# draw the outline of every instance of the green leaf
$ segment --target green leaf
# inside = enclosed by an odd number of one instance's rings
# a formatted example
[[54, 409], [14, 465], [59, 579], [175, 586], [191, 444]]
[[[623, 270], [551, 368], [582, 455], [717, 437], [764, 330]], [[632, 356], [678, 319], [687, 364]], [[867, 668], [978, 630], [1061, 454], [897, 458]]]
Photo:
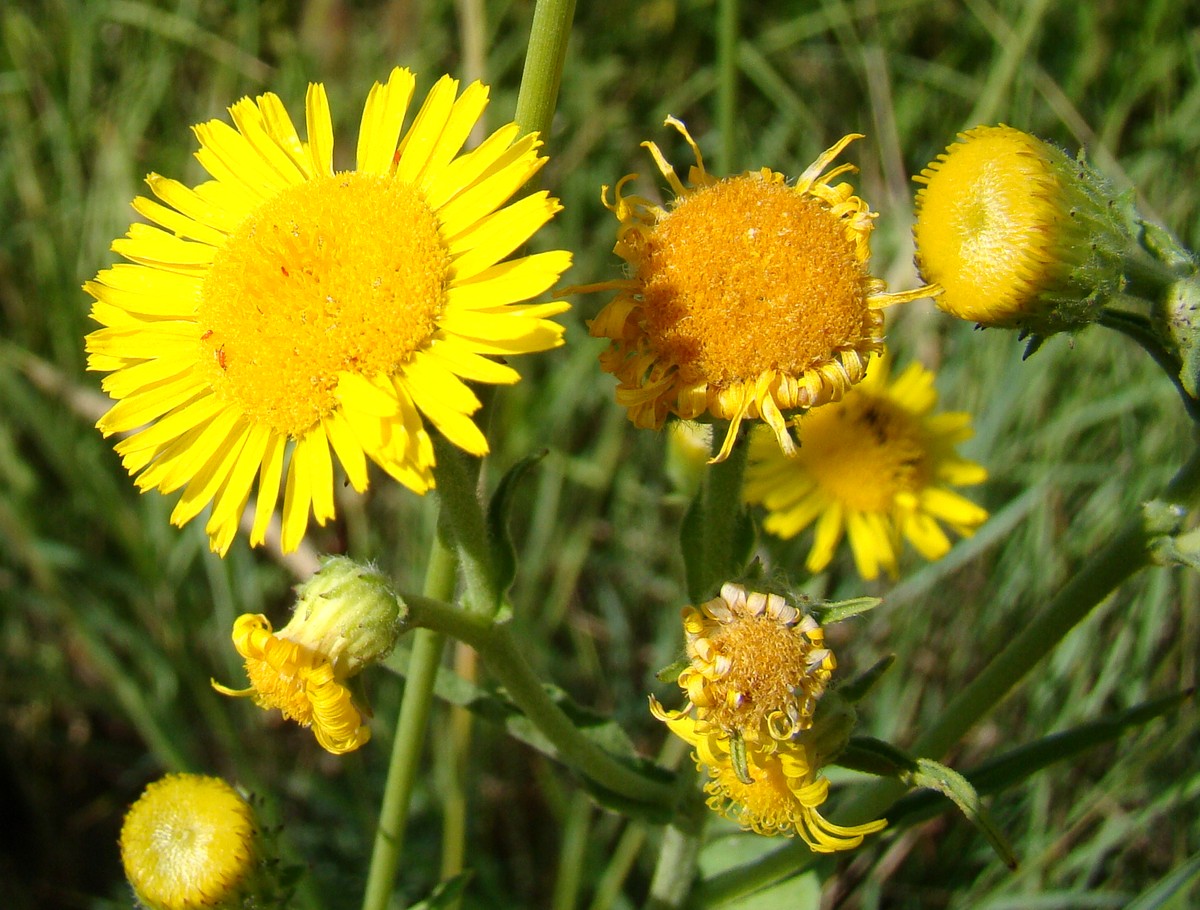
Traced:
[[842, 601], [830, 602], [814, 606], [812, 611], [822, 625], [833, 624], [870, 611], [882, 604], [882, 599], [874, 597], [860, 597]]
[[682, 657], [671, 664], [657, 671], [655, 675], [660, 682], [669, 683], [673, 683], [677, 682], [680, 675], [691, 663], [688, 658]]
[[[1019, 747], [992, 759], [967, 772], [966, 776], [979, 793], [986, 795], [994, 794], [1020, 783], [1052, 764], [1069, 759], [1091, 748], [1114, 740], [1127, 730], [1141, 726], [1176, 709], [1194, 694], [1194, 688], [1149, 701], [1106, 719], [1085, 724]], [[930, 794], [914, 793], [898, 801], [889, 812], [889, 818], [893, 823], [904, 816], [918, 820], [936, 814], [938, 807]]]
[[845, 683], [838, 686], [836, 691], [844, 698], [851, 703], [857, 703], [870, 691], [895, 662], [896, 656], [892, 653], [880, 659], [874, 664]]
[[548, 454], [547, 448], [521, 459], [511, 466], [498, 483], [487, 509], [487, 523], [497, 590], [503, 595], [509, 588], [515, 578], [517, 561], [515, 548], [509, 530], [509, 520], [515, 490], [525, 474]]
[[1016, 869], [1017, 860], [1007, 840], [994, 823], [982, 802], [978, 793], [967, 778], [958, 772], [931, 759], [910, 756], [891, 744], [868, 737], [854, 737], [838, 759], [837, 764], [876, 775], [894, 778], [911, 787], [930, 789], [952, 800], [968, 820], [982, 833], [998, 856], [1009, 868]]

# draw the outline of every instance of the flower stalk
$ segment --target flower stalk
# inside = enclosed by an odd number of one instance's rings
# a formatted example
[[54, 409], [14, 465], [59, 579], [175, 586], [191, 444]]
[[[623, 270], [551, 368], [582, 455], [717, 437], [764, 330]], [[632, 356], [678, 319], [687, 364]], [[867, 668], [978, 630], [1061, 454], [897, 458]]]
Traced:
[[627, 799], [661, 809], [671, 809], [678, 798], [672, 785], [651, 778], [619, 761], [584, 735], [547, 693], [543, 683], [524, 658], [507, 618], [494, 619], [458, 609], [436, 598], [405, 594], [412, 625], [460, 640], [475, 649], [488, 670], [527, 718], [554, 746], [561, 761], [603, 787]]
[[545, 140], [549, 133], [556, 104], [575, 7], [575, 0], [538, 0], [535, 6], [529, 44], [516, 106], [515, 122], [526, 132], [536, 132]]
[[[445, 635], [419, 627], [414, 632], [406, 682], [395, 730], [393, 744], [363, 901], [363, 910], [385, 910], [389, 907], [403, 847], [407, 817], [432, 700], [433, 688], [445, 643]], [[427, 595], [441, 599], [453, 598], [457, 575], [457, 556], [436, 537], [430, 552], [424, 589]]]

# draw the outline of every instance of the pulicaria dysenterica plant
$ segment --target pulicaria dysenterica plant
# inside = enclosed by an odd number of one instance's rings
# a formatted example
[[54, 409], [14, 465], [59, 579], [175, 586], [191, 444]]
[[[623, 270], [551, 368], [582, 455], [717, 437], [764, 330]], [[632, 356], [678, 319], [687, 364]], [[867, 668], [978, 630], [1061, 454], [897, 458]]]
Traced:
[[[247, 684], [212, 680], [214, 690], [308, 728], [300, 741], [329, 768], [378, 756], [372, 732], [392, 741], [363, 888], [363, 910], [391, 907], [434, 696], [446, 697], [570, 769], [585, 796], [620, 817], [630, 845], [657, 850], [655, 869], [625, 889], [655, 908], [710, 907], [812, 867], [813, 857], [880, 843], [913, 822], [899, 795], [928, 787], [953, 800], [1009, 864], [1015, 861], [973, 783], [939, 761], [1112, 588], [1154, 559], [1200, 566], [1200, 549], [1183, 533], [1200, 493], [1200, 467], [1193, 461], [1021, 627], [946, 704], [920, 711], [905, 748], [855, 733], [891, 655], [858, 672], [844, 621], [865, 622], [905, 571], [904, 547], [937, 561], [989, 520], [988, 470], [958, 450], [973, 435], [971, 414], [939, 410], [938, 373], [885, 347], [886, 308], [930, 297], [945, 314], [1035, 339], [1101, 325], [1141, 342], [1177, 386], [1190, 416], [1200, 419], [1200, 271], [1191, 252], [1145, 219], [1087, 162], [1008, 125], [965, 130], [915, 178], [915, 288], [890, 291], [869, 260], [877, 213], [843, 177], [856, 169], [839, 161], [861, 134], [843, 135], [794, 178], [768, 167], [717, 177], [680, 119], [666, 120], [695, 159], [683, 180], [655, 142], [643, 142], [665, 187], [632, 193], [630, 174], [600, 192], [616, 222], [613, 273], [554, 292], [573, 255], [537, 235], [563, 207], [550, 189], [526, 188], [549, 160], [541, 152], [559, 82], [569, 10], [533, 39], [515, 120], [489, 133], [480, 126], [490, 90], [443, 76], [409, 115], [418, 80], [401, 67], [367, 93], [350, 170], [335, 164], [334, 123], [323, 83], [308, 86], [303, 139], [279, 96], [267, 92], [194, 129], [207, 179], [193, 186], [152, 173], [133, 207], [141, 219], [112, 248], [126, 259], [86, 283], [97, 328], [85, 338], [89, 365], [114, 403], [98, 422], [140, 490], [182, 491], [169, 519], [180, 527], [203, 514], [210, 549], [226, 557], [243, 527], [253, 548], [277, 522], [285, 554], [335, 516], [338, 484], [364, 493], [379, 470], [415, 495], [437, 490], [438, 517], [422, 579], [395, 580], [359, 549], [374, 536], [353, 533], [300, 584], [289, 620], [273, 622], [270, 605], [227, 612]], [[540, 455], [484, 469], [494, 444], [479, 390], [520, 380], [510, 358], [563, 345], [569, 292], [611, 294], [587, 316], [588, 332], [605, 343], [589, 381], [616, 381], [614, 405], [639, 429], [672, 430], [707, 447], [677, 512], [682, 630], [670, 628], [677, 659], [658, 679], [679, 691], [653, 694], [638, 737], [574, 703], [529, 660], [531, 610], [514, 581], [526, 567], [511, 521], [529, 503], [513, 492]], [[119, 846], [137, 901], [153, 910], [283, 906], [289, 893], [253, 803], [220, 778], [174, 773], [149, 786], [127, 815]], [[708, 830], [737, 831], [782, 838], [762, 859], [705, 880], [698, 858]], [[428, 906], [450, 907], [469, 886], [465, 797], [446, 801], [444, 885]], [[405, 676], [395, 721], [371, 716], [365, 670]], [[875, 597], [835, 598], [843, 540]], [[438, 744], [445, 765], [465, 769], [467, 715]], [[837, 765], [883, 779], [839, 798]], [[1049, 758], [1020, 756], [1002, 767], [1013, 781], [1035, 773]], [[455, 671], [441, 660], [450, 638], [471, 650]], [[806, 557], [788, 556], [785, 541], [812, 529]], [[612, 906], [634, 860], [604, 880]], [[652, 610], [642, 590], [627, 596], [629, 610]], [[923, 622], [915, 607], [890, 622]]]

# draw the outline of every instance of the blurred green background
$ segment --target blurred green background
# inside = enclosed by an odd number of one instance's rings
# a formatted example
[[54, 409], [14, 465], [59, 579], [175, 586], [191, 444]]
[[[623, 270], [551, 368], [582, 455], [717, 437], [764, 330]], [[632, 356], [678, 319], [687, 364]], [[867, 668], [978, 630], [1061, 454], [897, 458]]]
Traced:
[[[347, 167], [366, 89], [397, 63], [416, 70], [422, 92], [443, 72], [492, 83], [491, 129], [511, 118], [533, 9], [531, 2], [137, 2], [133, 0], [9, 0], [0, 16], [0, 820], [0, 892], [5, 909], [129, 907], [115, 843], [123, 812], [147, 781], [172, 768], [219, 774], [263, 795], [293, 859], [311, 872], [296, 905], [334, 910], [358, 906], [402, 679], [373, 673], [374, 743], [340, 760], [320, 751], [309, 733], [211, 691], [210, 676], [236, 686], [243, 677], [227, 635], [236, 614], [260, 611], [282, 621], [300, 563], [236, 543], [224, 561], [209, 554], [200, 521], [180, 531], [166, 521], [175, 497], [139, 495], [93, 424], [105, 405], [82, 354], [89, 302], [79, 285], [117, 258], [107, 249], [134, 217], [128, 205], [149, 170], [194, 183], [202, 178], [188, 125], [219, 116], [241, 95], [275, 91], [298, 119], [307, 81], [325, 82]], [[1200, 9], [1189, 1], [1064, 3], [1045, 0], [883, 0], [751, 3], [741, 3], [736, 168], [767, 166], [794, 176], [844, 132], [867, 133], [850, 151], [861, 193], [880, 213], [872, 269], [897, 289], [911, 287], [911, 179], [961, 128], [1003, 121], [1089, 155], [1098, 167], [1193, 249], [1200, 241]], [[922, 301], [893, 314], [888, 339], [899, 363], [916, 358], [938, 369], [943, 408], [973, 410], [978, 435], [963, 449], [992, 473], [971, 495], [994, 512], [980, 533], [933, 566], [909, 557], [900, 584], [859, 582], [847, 554], [804, 588], [814, 595], [880, 594], [885, 606], [830, 633], [847, 672], [894, 652], [899, 662], [863, 709], [863, 730], [904, 745], [1138, 503], [1158, 491], [1184, 457], [1191, 429], [1170, 385], [1129, 341], [1098, 329], [1052, 341], [1027, 362], [1014, 335], [956, 324]], [[678, 609], [684, 602], [676, 538], [685, 499], [664, 471], [665, 436], [633, 429], [615, 404], [584, 325], [604, 299], [577, 299], [563, 349], [517, 362], [525, 381], [497, 394], [490, 408], [491, 478], [533, 450], [550, 450], [522, 487], [515, 528], [521, 563], [513, 598], [531, 662], [581, 703], [617, 717], [646, 754], [656, 754], [666, 733], [646, 712], [646, 693], [669, 694], [652, 676], [681, 650]], [[996, 797], [991, 806], [1023, 863], [1012, 873], [954, 811], [828, 864], [826, 908], [1124, 908], [1200, 852], [1200, 739], [1192, 706]], [[698, 0], [580, 2], [542, 180], [566, 205], [537, 243], [576, 251], [569, 284], [613, 277], [613, 217], [599, 205], [599, 187], [631, 171], [654, 173], [640, 142], [651, 137], [680, 165], [689, 154], [662, 119], [674, 113], [714, 152], [715, 4]], [[997, 752], [1193, 684], [1200, 637], [1196, 575], [1165, 567], [1144, 572], [1098, 609], [948, 760], [964, 770]], [[485, 724], [475, 726], [468, 778], [470, 907], [587, 907], [623, 822], [587, 806], [564, 771]], [[406, 588], [418, 588], [437, 507], [376, 475], [368, 496], [340, 495], [338, 522], [309, 536], [314, 549], [374, 559]], [[414, 810], [396, 906], [422, 898], [437, 880], [442, 804], [451, 794], [445, 736], [432, 735]], [[645, 892], [658, 833], [652, 830], [615, 907], [637, 906]], [[760, 544], [771, 566], [800, 575], [809, 536]], [[708, 869], [763, 848], [759, 838], [728, 834], [704, 854]], [[1191, 907], [1199, 891], [1184, 885], [1161, 907]]]

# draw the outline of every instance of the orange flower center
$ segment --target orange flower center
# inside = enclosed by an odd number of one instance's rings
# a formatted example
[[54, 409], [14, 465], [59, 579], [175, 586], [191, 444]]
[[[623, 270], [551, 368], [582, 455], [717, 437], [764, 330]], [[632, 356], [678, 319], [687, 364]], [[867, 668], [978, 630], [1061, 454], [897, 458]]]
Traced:
[[728, 671], [719, 676], [708, 676], [707, 692], [712, 704], [706, 708], [706, 718], [721, 728], [755, 731], [774, 713], [787, 711], [789, 705], [796, 705], [800, 713], [810, 715], [815, 703], [808, 697], [809, 689], [824, 687], [808, 675], [808, 657], [813, 648], [803, 635], [767, 615], [755, 616], [738, 615], [730, 622], [715, 623], [706, 632], [714, 660], [719, 656], [727, 656], [730, 661]]
[[334, 409], [340, 372], [354, 372], [369, 378], [394, 373], [433, 336], [441, 312], [451, 264], [435, 215], [415, 188], [387, 177], [350, 172], [320, 178], [285, 189], [250, 215], [218, 250], [203, 282], [196, 318], [202, 329], [200, 362], [217, 394], [234, 403], [252, 420], [296, 439]]
[[828, 359], [836, 348], [862, 340], [868, 333], [867, 276], [841, 220], [821, 201], [785, 185], [750, 175], [729, 178], [682, 196], [650, 234], [638, 275], [642, 282], [647, 329], [664, 358], [679, 365], [684, 380], [702, 379], [721, 387], [755, 377], [772, 368], [794, 376]]

